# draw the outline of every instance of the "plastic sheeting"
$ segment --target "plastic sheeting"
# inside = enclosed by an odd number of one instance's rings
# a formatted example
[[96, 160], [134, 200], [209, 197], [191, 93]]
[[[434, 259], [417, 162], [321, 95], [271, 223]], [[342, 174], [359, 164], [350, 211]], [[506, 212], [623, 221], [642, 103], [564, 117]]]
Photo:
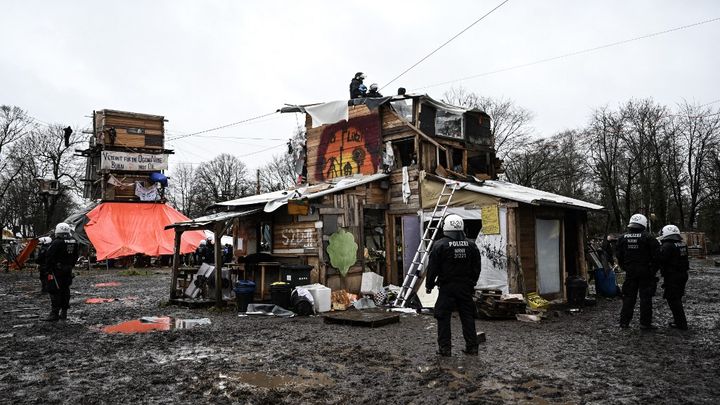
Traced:
[[[174, 250], [174, 231], [163, 229], [168, 225], [190, 219], [166, 204], [132, 203], [117, 203], [107, 202], [99, 205], [87, 214], [89, 221], [85, 226], [85, 230], [97, 253], [97, 259], [101, 260], [137, 254], [142, 254], [153, 256], [173, 254]], [[180, 254], [193, 252], [205, 237], [203, 231], [188, 231], [183, 233], [180, 248]]]
[[507, 207], [499, 207], [499, 214], [500, 234], [495, 234], [485, 235], [481, 231], [476, 240], [476, 243], [481, 253], [481, 271], [476, 288], [481, 289], [499, 289], [506, 295], [509, 291], [508, 283], [507, 264]]

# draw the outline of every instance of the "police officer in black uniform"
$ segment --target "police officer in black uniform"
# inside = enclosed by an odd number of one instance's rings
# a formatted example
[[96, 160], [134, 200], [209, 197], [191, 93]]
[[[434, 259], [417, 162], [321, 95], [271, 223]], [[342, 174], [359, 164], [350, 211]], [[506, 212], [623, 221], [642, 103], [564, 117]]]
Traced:
[[682, 302], [688, 277], [689, 262], [687, 245], [682, 239], [678, 227], [674, 225], [667, 225], [661, 230], [660, 237], [661, 241], [660, 254], [660, 269], [663, 280], [664, 297], [667, 301], [669, 307], [673, 315], [673, 321], [668, 326], [683, 330], [688, 330], [687, 322]]
[[38, 254], [36, 259], [36, 263], [38, 266], [39, 276], [41, 284], [41, 293], [48, 293], [47, 282], [48, 271], [47, 268], [47, 252], [51, 242], [52, 242], [52, 238], [49, 236], [46, 236], [39, 238], [39, 245], [40, 243]]
[[366, 97], [365, 96], [367, 89], [363, 82], [366, 77], [363, 72], [357, 72], [354, 77], [351, 81], [349, 86], [350, 96], [351, 99]]
[[464, 353], [470, 355], [478, 355], [478, 343], [475, 325], [475, 305], [472, 298], [480, 272], [481, 257], [479, 250], [473, 241], [466, 239], [464, 232], [464, 222], [460, 216], [452, 214], [444, 218], [443, 227], [444, 237], [436, 242], [430, 253], [427, 270], [426, 287], [428, 295], [436, 284], [440, 290], [434, 309], [435, 316], [438, 323], [438, 335], [439, 355], [444, 356], [451, 356], [451, 319], [452, 311], [457, 308], [460, 318], [466, 346]]
[[46, 258], [48, 273], [48, 290], [50, 294], [52, 307], [50, 315], [44, 320], [54, 322], [67, 319], [67, 310], [69, 309], [70, 293], [70, 288], [73, 276], [72, 271], [77, 261], [79, 254], [79, 249], [77, 241], [72, 237], [70, 225], [64, 223], [60, 223], [56, 226], [55, 233], [55, 238], [50, 245], [47, 252]]
[[620, 266], [625, 272], [625, 280], [622, 287], [623, 301], [620, 317], [620, 328], [628, 328], [632, 318], [638, 294], [640, 298], [640, 329], [657, 329], [652, 324], [652, 298], [655, 293], [657, 285], [656, 273], [658, 269], [659, 249], [659, 242], [646, 231], [647, 225], [647, 218], [640, 214], [634, 214], [630, 219], [627, 232], [620, 237], [617, 243], [617, 250], [616, 255]]

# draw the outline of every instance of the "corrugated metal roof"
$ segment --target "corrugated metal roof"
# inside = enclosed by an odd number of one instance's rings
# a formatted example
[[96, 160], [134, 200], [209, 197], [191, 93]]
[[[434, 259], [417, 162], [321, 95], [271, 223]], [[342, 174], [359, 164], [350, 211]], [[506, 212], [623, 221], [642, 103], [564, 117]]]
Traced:
[[510, 200], [535, 205], [557, 205], [588, 210], [600, 210], [604, 208], [603, 206], [572, 198], [527, 187], [508, 182], [497, 180], [487, 180], [482, 183], [477, 184], [473, 183], [459, 182], [463, 187], [463, 189]]
[[178, 227], [197, 228], [201, 228], [215, 222], [224, 221], [235, 218], [254, 214], [263, 211], [259, 208], [252, 208], [239, 211], [222, 212], [208, 215], [190, 220], [191, 221], [177, 222], [165, 227], [165, 229], [169, 229]]
[[331, 182], [290, 190], [279, 191], [252, 196], [242, 198], [214, 204], [217, 207], [235, 207], [261, 204], [265, 203], [264, 212], [272, 212], [286, 204], [289, 199], [313, 199], [338, 192], [361, 185], [389, 177], [389, 175], [384, 173], [378, 173], [371, 175], [361, 175], [342, 178], [335, 182]]

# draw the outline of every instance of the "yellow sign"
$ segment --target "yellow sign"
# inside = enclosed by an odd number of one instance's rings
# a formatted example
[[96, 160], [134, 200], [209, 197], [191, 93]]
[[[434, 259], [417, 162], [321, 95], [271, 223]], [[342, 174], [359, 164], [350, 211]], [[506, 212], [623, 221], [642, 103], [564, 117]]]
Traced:
[[499, 214], [498, 205], [488, 205], [481, 208], [482, 222], [482, 233], [485, 235], [500, 234]]

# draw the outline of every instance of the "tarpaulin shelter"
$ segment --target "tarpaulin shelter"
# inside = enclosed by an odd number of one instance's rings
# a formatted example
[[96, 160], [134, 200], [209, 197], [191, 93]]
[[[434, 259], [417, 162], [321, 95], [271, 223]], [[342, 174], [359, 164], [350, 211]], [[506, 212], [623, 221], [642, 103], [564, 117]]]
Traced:
[[[165, 229], [167, 225], [190, 220], [186, 216], [166, 204], [150, 203], [134, 203], [106, 202], [100, 204], [86, 214], [89, 220], [84, 227], [89, 239], [96, 251], [98, 260], [113, 258], [137, 254], [143, 254], [151, 256], [174, 254], [174, 231]], [[180, 254], [193, 252], [205, 237], [203, 231], [192, 231], [183, 233], [180, 248]]]

